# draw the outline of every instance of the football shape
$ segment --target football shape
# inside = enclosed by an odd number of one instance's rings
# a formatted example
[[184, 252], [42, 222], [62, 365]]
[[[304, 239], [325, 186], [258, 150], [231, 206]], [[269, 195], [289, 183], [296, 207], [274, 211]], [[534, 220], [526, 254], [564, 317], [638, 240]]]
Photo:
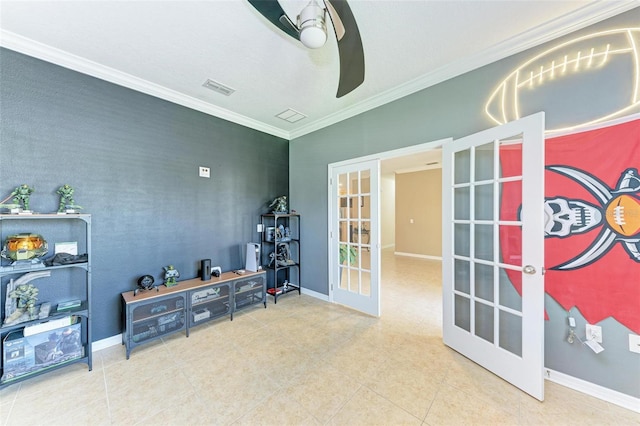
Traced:
[[607, 222], [614, 232], [625, 237], [637, 236], [640, 232], [640, 200], [630, 195], [620, 195], [611, 200], [606, 209], [606, 218]]
[[[640, 28], [619, 28], [579, 37], [552, 47], [522, 64], [501, 81], [490, 96], [485, 106], [485, 112], [496, 124], [503, 124], [539, 111], [547, 112], [547, 132], [564, 131], [612, 119], [635, 110], [640, 110]], [[572, 117], [573, 122], [552, 123], [553, 117], [567, 117]], [[588, 112], [583, 105], [591, 105]], [[561, 114], [568, 109], [572, 114]], [[616, 85], [608, 84], [614, 78]]]

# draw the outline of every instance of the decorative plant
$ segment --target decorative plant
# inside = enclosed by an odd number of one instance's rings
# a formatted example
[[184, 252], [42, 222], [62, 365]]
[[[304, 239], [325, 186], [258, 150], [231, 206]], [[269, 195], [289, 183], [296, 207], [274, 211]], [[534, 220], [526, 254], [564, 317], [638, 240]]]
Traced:
[[357, 256], [356, 246], [351, 246], [347, 244], [340, 244], [339, 251], [339, 260], [340, 264], [344, 264], [348, 259], [351, 266], [355, 265]]

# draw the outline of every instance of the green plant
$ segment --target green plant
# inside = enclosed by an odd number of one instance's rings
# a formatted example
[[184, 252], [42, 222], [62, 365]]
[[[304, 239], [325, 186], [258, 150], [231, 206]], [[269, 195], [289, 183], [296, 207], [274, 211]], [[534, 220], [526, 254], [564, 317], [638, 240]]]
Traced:
[[347, 244], [340, 244], [339, 251], [339, 260], [340, 264], [344, 264], [348, 259], [351, 266], [355, 265], [356, 261], [357, 254], [355, 246], [351, 246]]

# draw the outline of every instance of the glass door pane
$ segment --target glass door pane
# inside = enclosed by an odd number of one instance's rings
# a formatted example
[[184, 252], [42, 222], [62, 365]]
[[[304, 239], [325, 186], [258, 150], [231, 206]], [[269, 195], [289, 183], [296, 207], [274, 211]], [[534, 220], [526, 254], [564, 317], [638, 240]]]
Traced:
[[[543, 237], [544, 113], [530, 117], [454, 141], [443, 147], [443, 266], [443, 336], [446, 344], [541, 400], [543, 391], [542, 367], [544, 286], [541, 272], [543, 259]], [[530, 276], [524, 271], [536, 269]], [[536, 268], [524, 268], [534, 264]]]
[[339, 288], [357, 294], [370, 295], [370, 237], [369, 232], [371, 224], [371, 196], [369, 192], [370, 184], [370, 170], [358, 170], [337, 175], [340, 187], [337, 198], [340, 211], [339, 265], [340, 271]]

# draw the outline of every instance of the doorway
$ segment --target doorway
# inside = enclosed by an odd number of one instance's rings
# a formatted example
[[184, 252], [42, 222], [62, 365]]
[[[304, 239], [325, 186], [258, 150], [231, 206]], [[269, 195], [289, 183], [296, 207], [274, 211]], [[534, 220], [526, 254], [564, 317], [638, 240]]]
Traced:
[[[544, 391], [542, 354], [544, 346], [543, 312], [544, 308], [543, 242], [544, 134], [544, 113], [539, 113], [456, 140], [441, 141], [373, 156], [367, 159], [369, 170], [386, 158], [394, 158], [409, 154], [408, 149], [416, 153], [444, 146], [442, 195], [443, 229], [442, 247], [443, 295], [443, 337], [445, 344], [540, 400], [544, 398]], [[520, 304], [509, 303], [512, 298], [503, 295], [502, 288], [509, 288], [505, 270], [528, 283], [515, 298]], [[334, 282], [341, 264], [332, 255], [342, 242], [330, 237], [329, 248], [330, 274], [333, 278], [330, 289], [330, 300], [334, 300]], [[519, 174], [504, 176], [501, 167], [504, 152], [516, 155], [522, 165]], [[340, 195], [330, 179], [329, 210], [332, 229], [336, 230]], [[503, 216], [503, 200], [506, 188], [516, 188], [507, 199], [509, 205], [519, 203], [522, 214], [515, 219], [506, 220]], [[517, 242], [512, 238], [506, 240], [519, 255], [504, 258], [503, 232], [521, 235]], [[372, 234], [377, 235], [369, 245], [380, 248], [379, 221], [370, 220]], [[373, 270], [370, 294], [377, 297], [376, 304], [380, 305], [380, 275], [375, 276], [377, 289], [374, 288]], [[341, 164], [344, 169], [356, 168], [358, 160]], [[329, 165], [330, 176], [336, 177], [337, 165]], [[380, 212], [380, 204], [372, 203], [371, 210]]]
[[[380, 218], [381, 204], [378, 190], [380, 165], [385, 159], [397, 164], [409, 164], [410, 158], [419, 159], [424, 163], [432, 162], [431, 157], [424, 159], [425, 152], [440, 148], [444, 144], [452, 139], [445, 139], [328, 165], [329, 176], [328, 181], [329, 194], [328, 219], [330, 226], [329, 245], [329, 275], [330, 279], [329, 300], [375, 316], [380, 316], [380, 250], [382, 246], [380, 234]], [[344, 276], [355, 277], [355, 285], [351, 286], [350, 281], [344, 282]], [[422, 167], [423, 163], [412, 163], [411, 168]], [[364, 287], [360, 284], [366, 281], [369, 285]], [[367, 262], [361, 262], [366, 257]]]

